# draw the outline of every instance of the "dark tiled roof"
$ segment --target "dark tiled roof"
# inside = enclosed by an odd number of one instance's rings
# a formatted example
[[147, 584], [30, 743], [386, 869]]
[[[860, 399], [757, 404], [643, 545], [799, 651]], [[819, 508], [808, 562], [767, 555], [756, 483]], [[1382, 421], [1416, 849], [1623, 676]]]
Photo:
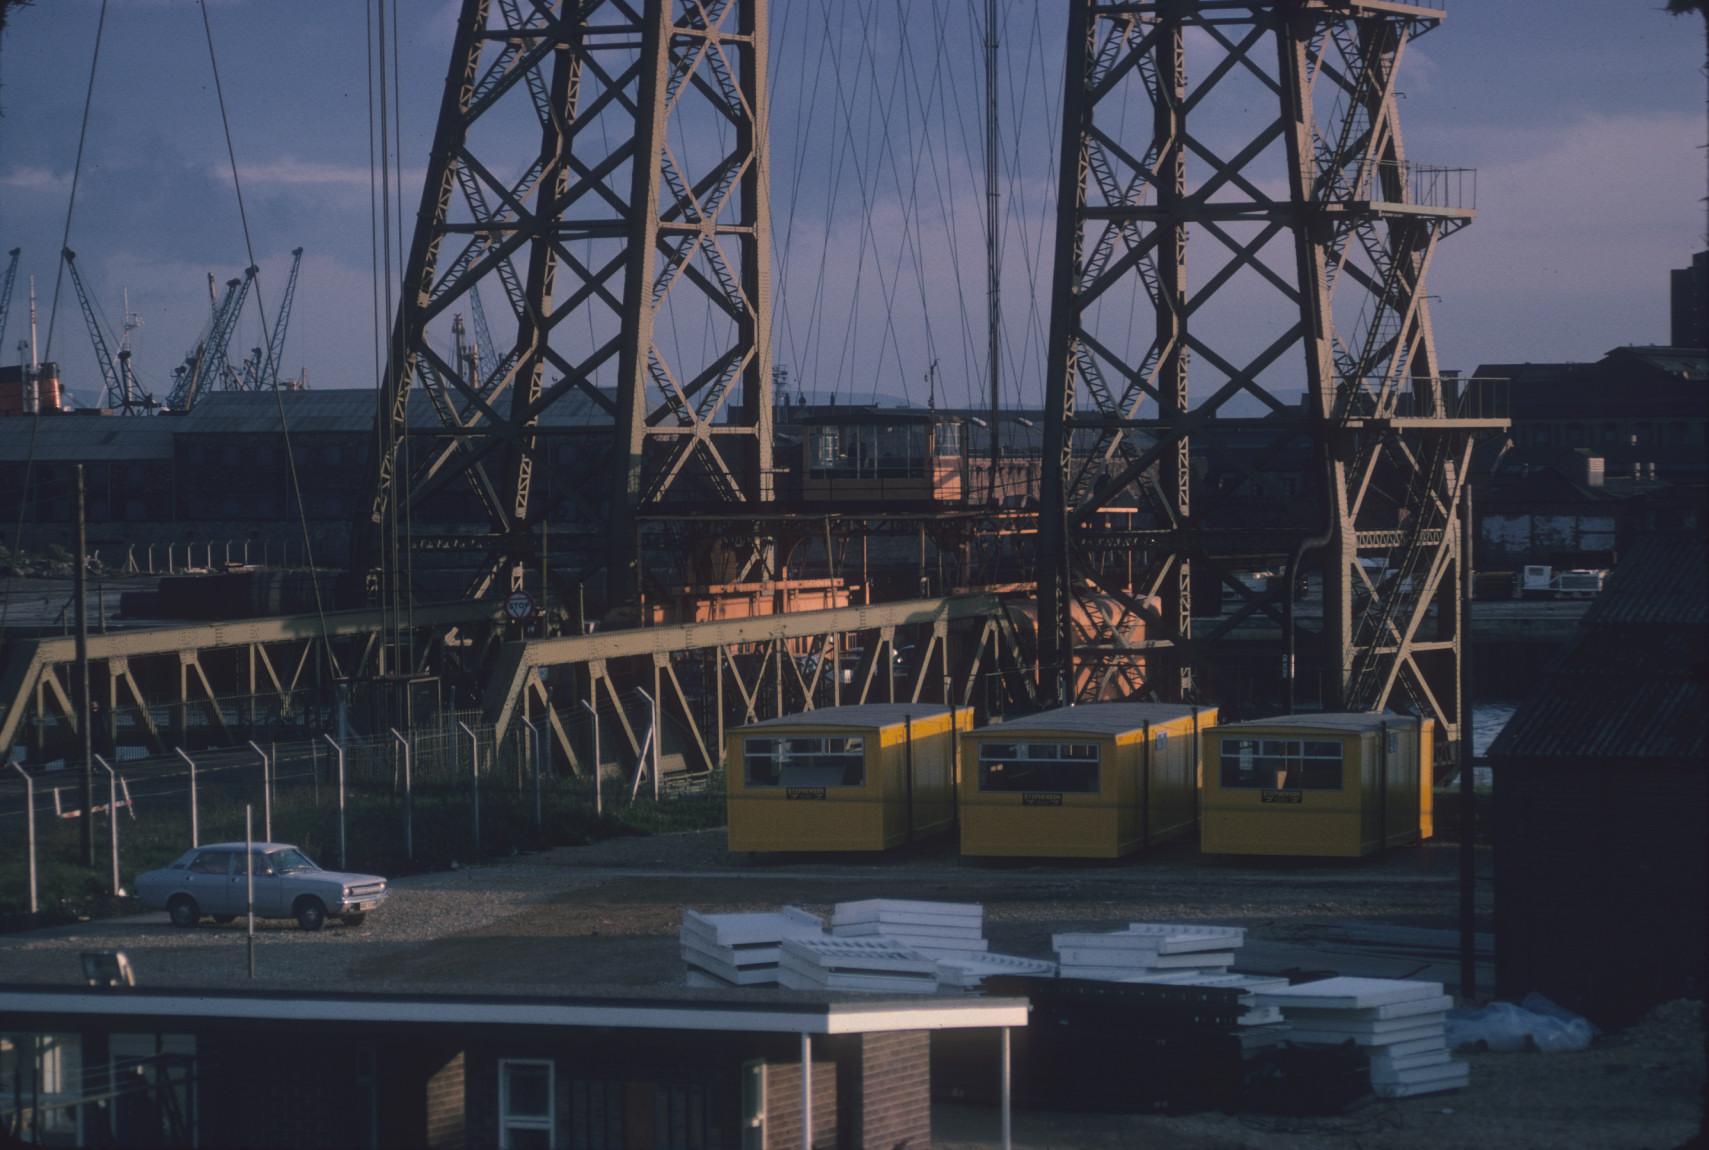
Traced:
[[1581, 624], [1586, 627], [1616, 627], [1634, 625], [1687, 626], [1703, 627], [1709, 623], [1709, 590], [1705, 587], [1709, 569], [1709, 544], [1701, 534], [1683, 532], [1645, 536], [1628, 550]]
[[1495, 759], [1657, 761], [1701, 764], [1709, 753], [1709, 660], [1705, 648], [1709, 630], [1709, 589], [1705, 585], [1705, 544], [1695, 533], [1646, 538], [1626, 554], [1581, 624], [1580, 638], [1557, 670], [1547, 676], [1498, 737], [1489, 754]]
[[0, 463], [21, 462], [30, 457], [40, 463], [71, 462], [133, 462], [172, 459], [172, 432], [160, 418], [83, 415], [52, 415], [36, 419], [25, 417], [0, 418]]

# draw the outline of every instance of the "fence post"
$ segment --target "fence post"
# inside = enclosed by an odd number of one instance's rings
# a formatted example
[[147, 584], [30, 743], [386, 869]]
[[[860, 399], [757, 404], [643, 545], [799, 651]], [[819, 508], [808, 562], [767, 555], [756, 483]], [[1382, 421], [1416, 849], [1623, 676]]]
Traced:
[[110, 764], [99, 754], [94, 754], [92, 759], [109, 774], [109, 805], [108, 809], [110, 837], [110, 870], [111, 890], [114, 897], [120, 897], [124, 893], [120, 884], [119, 868], [119, 827], [117, 821], [117, 780], [116, 773]]
[[336, 754], [336, 762], [338, 789], [338, 833], [340, 868], [347, 869], [345, 758], [343, 747], [329, 735], [323, 734], [322, 738], [333, 748]]
[[7, 764], [18, 772], [25, 783], [28, 863], [27, 869], [28, 881], [28, 910], [31, 915], [38, 913], [37, 854], [33, 779], [20, 763], [13, 761]]
[[458, 720], [456, 725], [469, 736], [471, 755], [471, 776], [472, 822], [475, 858], [479, 859], [481, 848], [479, 779], [479, 747], [475, 733], [465, 722]]
[[254, 979], [256, 973], [255, 950], [254, 861], [253, 822], [253, 811], [252, 804], [245, 804], [245, 822], [246, 844], [245, 852], [247, 929], [247, 970], [249, 979]]
[[533, 775], [534, 807], [534, 826], [537, 832], [541, 829], [543, 821], [542, 814], [541, 772], [540, 755], [541, 747], [540, 732], [533, 720], [521, 715], [521, 723], [526, 730]]
[[272, 842], [271, 826], [272, 773], [269, 755], [258, 746], [253, 740], [247, 744], [260, 758], [262, 770], [263, 808], [263, 824], [264, 841]]
[[404, 840], [407, 859], [413, 862], [413, 797], [410, 742], [395, 728], [390, 728], [390, 732], [401, 747], [404, 789]]
[[642, 689], [636, 687], [636, 693], [648, 702], [650, 713], [650, 726], [651, 736], [647, 769], [652, 778], [653, 797], [656, 803], [660, 797], [659, 769], [660, 765], [660, 745], [662, 734], [660, 727], [660, 709], [655, 698]]
[[199, 847], [199, 822], [196, 769], [193, 759], [180, 747], [175, 749], [178, 756], [187, 764], [189, 771], [189, 794], [192, 847]]
[[600, 724], [597, 706], [586, 700], [580, 700], [580, 704], [592, 717], [592, 741], [593, 745], [592, 762], [592, 770], [594, 782], [596, 817], [603, 817], [601, 766], [602, 754]]

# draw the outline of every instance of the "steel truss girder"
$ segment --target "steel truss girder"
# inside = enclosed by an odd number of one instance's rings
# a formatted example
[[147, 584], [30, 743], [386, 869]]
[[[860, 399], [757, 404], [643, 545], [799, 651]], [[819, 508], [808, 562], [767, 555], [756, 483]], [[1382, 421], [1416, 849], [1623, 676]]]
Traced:
[[[1073, 0], [1070, 23], [1040, 524], [1041, 680], [1068, 701], [1088, 697], [1087, 685], [1139, 679], [1146, 694], [1192, 699], [1195, 665], [1217, 659], [1216, 640], [1193, 637], [1188, 574], [1196, 561], [1233, 586], [1215, 548], [1232, 557], [1252, 550], [1221, 534], [1192, 502], [1189, 441], [1239, 395], [1252, 398], [1311, 439], [1326, 476], [1307, 510], [1334, 535], [1324, 581], [1329, 707], [1384, 708], [1394, 700], [1437, 720], [1451, 751], [1459, 736], [1459, 508], [1476, 421], [1462, 419], [1438, 372], [1425, 279], [1440, 240], [1466, 224], [1474, 213], [1461, 203], [1417, 203], [1400, 133], [1395, 77], [1408, 42], [1441, 22], [1441, 11], [1404, 3], [1233, 0], [1109, 3]], [[1234, 284], [1265, 293], [1298, 318], [1238, 355], [1224, 332], [1194, 327], [1195, 315]], [[1252, 121], [1226, 144], [1193, 128], [1201, 109], [1236, 82]], [[1111, 602], [1147, 624], [1147, 642], [1082, 644], [1084, 621]], [[1275, 394], [1276, 375], [1303, 360], [1307, 396], [1303, 409]], [[1137, 349], [1121, 332], [1133, 302], [1156, 317], [1149, 345]], [[1201, 79], [1184, 75], [1189, 29], [1215, 58]], [[1190, 297], [1185, 274], [1188, 230], [1200, 237], [1193, 256], [1210, 256]], [[1114, 578], [1108, 557], [1131, 548], [1132, 577]], [[1373, 580], [1360, 560], [1380, 556], [1387, 575]], [[1284, 170], [1266, 178], [1265, 162], [1280, 151]], [[1139, 530], [1110, 512], [1138, 508]], [[1265, 250], [1286, 242], [1293, 259], [1275, 260]], [[1428, 670], [1414, 654], [1448, 652]]]
[[[422, 673], [436, 645], [430, 640], [454, 627], [466, 633], [493, 628], [503, 619], [499, 604], [487, 602], [417, 608], [413, 621], [424, 662], [414, 667], [387, 666], [386, 615], [378, 611], [350, 611], [114, 632], [88, 637], [88, 652], [94, 682], [108, 684], [99, 699], [97, 745], [138, 744], [164, 754], [168, 738], [181, 747], [188, 741], [241, 743], [236, 731], [265, 719], [291, 716], [299, 698], [329, 677], [350, 679], [386, 673]], [[80, 719], [66, 689], [75, 662], [75, 645], [72, 638], [50, 638], [19, 644], [0, 676], [0, 745], [13, 746], [33, 724], [37, 743], [49, 723], [74, 736]]]
[[[545, 465], [539, 426], [573, 401], [592, 448], [578, 469], [590, 482], [566, 483], [565, 503], [607, 544], [584, 568], [607, 566], [611, 604], [631, 602], [642, 576], [636, 517], [648, 507], [684, 502], [760, 505], [770, 499], [769, 247], [765, 194], [767, 0], [463, 0], [385, 379], [371, 501], [357, 526], [357, 555], [375, 592], [400, 527], [421, 520], [423, 504], [450, 485], [464, 485], [477, 500], [494, 544], [470, 594], [517, 584], [534, 547], [530, 533], [552, 511], [534, 490], [534, 472]], [[477, 292], [497, 279], [516, 335], [477, 372], [444, 351], [446, 322], [466, 310], [486, 327]], [[408, 396], [418, 383], [430, 398], [439, 424], [405, 473]], [[674, 315], [703, 308], [725, 324], [703, 340], [671, 342], [657, 326]], [[512, 162], [516, 122], [539, 135], [539, 151], [527, 162]]]
[[[486, 715], [500, 740], [518, 718], [544, 719], [566, 761], [579, 773], [585, 768], [564, 713], [585, 705], [614, 715], [638, 770], [644, 739], [635, 733], [648, 721], [633, 704], [626, 708], [615, 681], [637, 685], [650, 678], [649, 695], [683, 729], [695, 772], [721, 766], [726, 723], [739, 724], [817, 706], [905, 700], [975, 705], [979, 683], [995, 681], [1026, 704], [1036, 703], [1032, 669], [1024, 654], [1019, 629], [1001, 600], [991, 594], [961, 596], [663, 626], [509, 643], [503, 648], [484, 693]], [[676, 673], [685, 661], [711, 654], [715, 666], [710, 724], [698, 719]], [[846, 683], [839, 673], [843, 656], [862, 652]], [[904, 661], [897, 638], [912, 634], [914, 655]], [[587, 697], [569, 698], [561, 685], [572, 678]]]

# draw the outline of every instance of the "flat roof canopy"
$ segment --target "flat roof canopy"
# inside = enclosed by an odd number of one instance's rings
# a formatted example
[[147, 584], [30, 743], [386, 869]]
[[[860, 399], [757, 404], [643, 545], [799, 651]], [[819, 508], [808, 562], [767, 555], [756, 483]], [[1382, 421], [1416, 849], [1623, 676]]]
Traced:
[[[767, 730], [814, 729], [829, 727], [868, 728], [881, 728], [950, 714], [950, 705], [939, 703], [869, 703], [820, 708], [761, 720], [733, 729], [741, 732]], [[958, 706], [956, 711], [970, 711], [972, 707]]]
[[820, 999], [792, 996], [780, 1002], [757, 998], [579, 998], [476, 995], [322, 994], [284, 991], [233, 991], [139, 988], [96, 992], [83, 987], [37, 987], [0, 985], [0, 1015], [16, 1027], [37, 1020], [60, 1024], [79, 1019], [99, 1020], [122, 1030], [127, 1020], [176, 1028], [199, 1022], [256, 1021], [578, 1029], [583, 1028], [831, 1035], [902, 1031], [1025, 1027], [1030, 1006], [1024, 998], [965, 999], [914, 996], [904, 999]]
[[1105, 702], [1062, 707], [1002, 722], [964, 733], [997, 738], [1012, 734], [1071, 732], [1091, 734], [1122, 734], [1140, 729], [1147, 723], [1163, 723], [1216, 712], [1214, 705], [1199, 706], [1157, 703]]
[[1305, 731], [1374, 731], [1386, 726], [1398, 728], [1410, 728], [1418, 726], [1420, 720], [1414, 716], [1390, 712], [1321, 712], [1317, 713], [1300, 713], [1218, 724], [1217, 733], [1225, 734], [1245, 729], [1262, 730], [1274, 728]]

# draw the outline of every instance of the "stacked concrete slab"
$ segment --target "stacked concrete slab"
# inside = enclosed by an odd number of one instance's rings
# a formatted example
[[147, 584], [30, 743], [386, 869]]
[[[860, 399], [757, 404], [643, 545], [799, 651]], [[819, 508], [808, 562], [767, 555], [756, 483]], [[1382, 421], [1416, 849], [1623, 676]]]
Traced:
[[1338, 1044], [1351, 1041], [1368, 1051], [1373, 1091], [1381, 1097], [1394, 1098], [1435, 1093], [1463, 1088], [1469, 1080], [1469, 1064], [1451, 1059], [1445, 1038], [1446, 1012], [1454, 1005], [1440, 983], [1366, 978], [1337, 977], [1288, 987], [1266, 990], [1255, 996], [1259, 1004], [1280, 1008], [1290, 1027], [1288, 1039], [1301, 1043]]
[[1189, 924], [1134, 923], [1122, 930], [1102, 933], [1072, 932], [1052, 935], [1062, 977], [1108, 981], [1127, 981], [1137, 977], [1168, 972], [1187, 972], [1194, 975], [1224, 974], [1234, 962], [1235, 953], [1244, 941], [1244, 928]]
[[782, 941], [782, 956], [778, 966], [778, 984], [786, 988], [808, 990], [869, 991], [891, 993], [934, 993], [938, 988], [938, 963], [895, 940], [879, 937], [834, 938], [789, 938]]
[[973, 990], [979, 988], [986, 978], [1001, 975], [1040, 977], [1053, 977], [1056, 972], [1056, 964], [1047, 960], [1035, 959], [992, 953], [982, 953], [963, 956], [945, 956], [936, 958], [940, 987]]
[[821, 939], [826, 937], [822, 920], [797, 908], [787, 906], [776, 912], [706, 914], [685, 909], [679, 937], [681, 953], [688, 970], [687, 985], [705, 987], [778, 985], [783, 941], [790, 939]]
[[954, 903], [880, 898], [835, 904], [831, 918], [831, 935], [837, 938], [883, 938], [895, 941], [929, 957], [965, 957], [987, 951], [988, 943], [983, 937], [983, 909], [981, 904]]

